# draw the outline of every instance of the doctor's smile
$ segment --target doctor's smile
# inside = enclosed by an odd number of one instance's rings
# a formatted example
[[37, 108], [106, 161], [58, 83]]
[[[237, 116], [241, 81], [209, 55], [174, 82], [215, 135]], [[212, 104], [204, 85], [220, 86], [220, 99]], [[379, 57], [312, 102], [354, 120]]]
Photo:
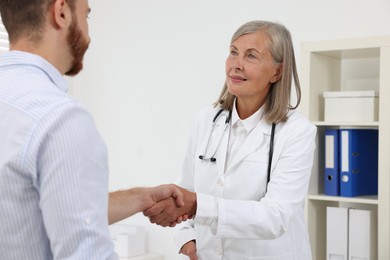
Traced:
[[247, 81], [247, 80], [248, 79], [237, 76], [229, 76], [230, 80], [234, 83], [239, 83]]

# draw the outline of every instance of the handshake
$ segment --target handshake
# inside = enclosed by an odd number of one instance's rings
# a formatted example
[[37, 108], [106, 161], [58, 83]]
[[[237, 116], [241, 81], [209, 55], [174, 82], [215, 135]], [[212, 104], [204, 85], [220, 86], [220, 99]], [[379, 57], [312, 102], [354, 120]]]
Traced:
[[166, 184], [153, 187], [131, 188], [131, 189], [112, 192], [109, 195], [109, 208], [108, 213], [109, 225], [124, 219], [136, 213], [141, 212], [147, 217], [148, 217], [151, 223], [154, 223], [164, 227], [173, 227], [181, 222], [191, 218], [195, 215], [197, 207], [197, 202], [196, 193], [187, 190], [173, 184]]
[[150, 201], [145, 205], [152, 205], [151, 207], [147, 206], [143, 211], [144, 215], [149, 218], [150, 222], [165, 227], [173, 227], [181, 222], [191, 218], [195, 215], [197, 207], [196, 193], [187, 190], [178, 186], [172, 184], [168, 184], [151, 188], [147, 188], [146, 199]]

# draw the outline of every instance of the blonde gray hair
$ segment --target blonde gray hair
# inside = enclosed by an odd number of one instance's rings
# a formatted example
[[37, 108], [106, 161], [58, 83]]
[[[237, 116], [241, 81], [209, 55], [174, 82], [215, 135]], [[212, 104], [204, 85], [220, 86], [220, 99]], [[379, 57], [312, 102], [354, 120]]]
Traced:
[[[284, 25], [275, 22], [255, 20], [246, 23], [239, 27], [232, 37], [231, 42], [232, 43], [238, 38], [243, 35], [253, 33], [260, 31], [264, 32], [269, 38], [270, 42], [269, 50], [273, 58], [274, 63], [282, 65], [281, 68], [281, 79], [272, 84], [265, 103], [264, 116], [267, 122], [272, 123], [286, 122], [289, 110], [296, 109], [300, 102], [301, 96], [301, 92], [299, 80], [297, 72], [294, 50], [290, 33]], [[218, 100], [213, 105], [218, 106], [226, 110], [231, 110], [233, 107], [235, 96], [229, 93], [226, 83], [225, 83]], [[297, 99], [295, 106], [291, 105], [290, 96], [291, 98], [292, 76], [294, 80]]]

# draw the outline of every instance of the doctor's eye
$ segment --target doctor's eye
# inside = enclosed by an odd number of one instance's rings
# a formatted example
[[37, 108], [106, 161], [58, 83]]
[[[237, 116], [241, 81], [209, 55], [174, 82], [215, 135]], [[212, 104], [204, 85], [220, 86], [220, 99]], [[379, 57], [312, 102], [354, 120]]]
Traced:
[[235, 50], [230, 50], [230, 56], [237, 56], [238, 54], [239, 53]]
[[248, 54], [248, 58], [251, 59], [257, 59], [257, 57], [253, 54]]

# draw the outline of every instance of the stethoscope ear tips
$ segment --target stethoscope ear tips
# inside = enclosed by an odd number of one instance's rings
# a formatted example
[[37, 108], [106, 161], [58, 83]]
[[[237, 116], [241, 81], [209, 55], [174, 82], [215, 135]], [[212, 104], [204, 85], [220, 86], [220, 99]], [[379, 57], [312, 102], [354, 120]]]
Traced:
[[211, 162], [215, 162], [216, 160], [217, 159], [213, 157], [211, 158], [210, 159]]

